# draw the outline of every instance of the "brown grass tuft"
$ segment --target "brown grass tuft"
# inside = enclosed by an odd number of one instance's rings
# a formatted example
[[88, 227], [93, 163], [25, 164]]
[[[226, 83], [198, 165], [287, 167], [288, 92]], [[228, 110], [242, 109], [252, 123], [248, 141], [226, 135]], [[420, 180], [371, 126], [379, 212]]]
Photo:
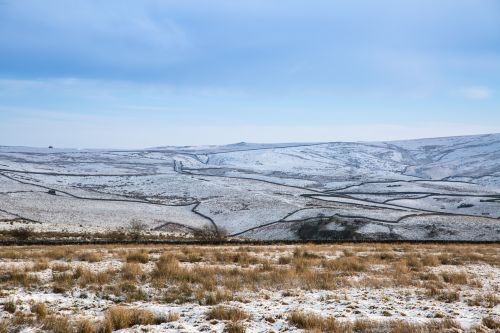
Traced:
[[133, 262], [141, 263], [144, 264], [149, 262], [150, 258], [149, 259], [149, 254], [145, 251], [134, 251], [130, 253], [129, 252], [126, 258], [126, 261], [130, 263]]
[[237, 321], [242, 320], [249, 318], [249, 315], [243, 311], [237, 308], [220, 306], [216, 306], [209, 310], [207, 314], [207, 319], [210, 320], [214, 319], [221, 320]]
[[92, 263], [97, 262], [101, 262], [103, 259], [103, 254], [100, 252], [93, 251], [89, 251], [81, 254], [80, 255], [78, 258], [82, 261], [86, 261]]
[[230, 322], [228, 323], [227, 323], [224, 329], [224, 332], [229, 333], [245, 333], [246, 331], [246, 329], [244, 325], [240, 323], [236, 322]]
[[72, 332], [72, 326], [69, 321], [65, 316], [50, 315], [43, 319], [43, 329], [51, 331], [53, 333], [65, 333]]
[[441, 275], [444, 281], [444, 282], [454, 284], [466, 285], [468, 282], [468, 276], [466, 272], [442, 272]]
[[4, 304], [4, 311], [8, 312], [9, 313], [13, 313], [15, 312], [17, 307], [15, 302], [12, 300], [7, 300]]
[[488, 328], [496, 330], [499, 330], [500, 328], [500, 320], [492, 317], [486, 317], [482, 319], [482, 324]]
[[31, 306], [31, 312], [35, 314], [36, 315], [38, 319], [42, 319], [46, 317], [48, 314], [48, 310], [46, 304], [42, 303], [36, 303]]
[[128, 328], [136, 325], [148, 325], [156, 323], [155, 316], [151, 311], [147, 310], [136, 309], [120, 306], [116, 306], [108, 309], [108, 310], [105, 316], [106, 320], [110, 322], [113, 330]]

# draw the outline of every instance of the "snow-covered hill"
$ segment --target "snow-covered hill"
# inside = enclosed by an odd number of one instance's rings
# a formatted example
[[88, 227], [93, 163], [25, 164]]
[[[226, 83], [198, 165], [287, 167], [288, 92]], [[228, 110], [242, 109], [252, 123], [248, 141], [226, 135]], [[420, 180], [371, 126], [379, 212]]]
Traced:
[[[141, 150], [82, 150], [15, 147], [0, 147], [0, 219], [5, 222], [31, 222], [41, 227], [65, 229], [104, 229], [124, 227], [133, 219], [144, 221], [151, 229], [160, 230], [172, 224], [181, 224], [194, 229], [204, 227], [224, 229], [231, 235], [261, 239], [308, 239], [327, 238], [500, 240], [500, 134], [384, 142], [339, 142], [304, 144], [261, 144], [241, 143], [222, 146], [182, 147], [159, 147]], [[56, 195], [47, 194], [49, 189], [56, 189]], [[8, 228], [11, 223], [2, 223], [2, 227]]]

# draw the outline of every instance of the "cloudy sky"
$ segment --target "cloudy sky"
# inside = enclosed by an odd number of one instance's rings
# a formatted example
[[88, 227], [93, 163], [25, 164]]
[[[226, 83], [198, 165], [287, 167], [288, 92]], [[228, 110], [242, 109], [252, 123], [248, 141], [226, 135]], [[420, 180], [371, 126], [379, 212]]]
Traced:
[[241, 141], [260, 142], [378, 140], [500, 132], [500, 2], [496, 0], [436, 0], [266, 1], [116, 0], [0, 0], [0, 145], [16, 145], [74, 147], [142, 147], [166, 145], [233, 143]]

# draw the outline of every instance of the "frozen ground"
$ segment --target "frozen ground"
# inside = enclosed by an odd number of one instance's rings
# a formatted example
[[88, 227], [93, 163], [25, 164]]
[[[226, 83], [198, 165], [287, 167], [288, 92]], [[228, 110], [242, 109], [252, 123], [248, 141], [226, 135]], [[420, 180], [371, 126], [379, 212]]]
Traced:
[[[11, 329], [24, 327], [24, 332], [38, 332], [51, 327], [51, 322], [69, 320], [65, 332], [73, 332], [68, 327], [86, 319], [97, 325], [111, 317], [110, 308], [117, 306], [150, 311], [156, 315], [175, 314], [175, 318], [163, 323], [126, 327], [122, 332], [225, 332], [232, 320], [249, 332], [303, 332], [301, 325], [289, 317], [297, 311], [320, 318], [332, 317], [340, 323], [361, 323], [380, 326], [378, 330], [359, 329], [355, 332], [391, 332], [386, 326], [390, 321], [418, 325], [446, 323], [455, 327], [443, 327], [430, 330], [414, 328], [403, 332], [493, 332], [500, 327], [500, 253], [497, 245], [399, 245], [349, 244], [333, 246], [183, 247], [136, 246], [132, 247], [52, 247], [0, 248], [0, 309], [0, 328], [3, 320]], [[240, 319], [207, 318], [210, 311], [220, 306], [241, 311], [247, 317]], [[41, 303], [47, 312], [41, 315], [39, 309]], [[16, 304], [14, 312], [7, 305]], [[347, 329], [334, 332], [352, 332]]]
[[[242, 237], [269, 239], [395, 239], [500, 240], [500, 134], [387, 142], [340, 142], [309, 144], [258, 144], [242, 143], [223, 146], [181, 147], [162, 147], [140, 150], [84, 150], [13, 147], [0, 147], [0, 229], [13, 228], [12, 220], [30, 222], [36, 229], [48, 225], [83, 228], [108, 230], [127, 227], [131, 220], [140, 220], [151, 229], [159, 230], [170, 223], [181, 224], [195, 229], [208, 226]], [[56, 190], [56, 195], [47, 194], [50, 188]]]

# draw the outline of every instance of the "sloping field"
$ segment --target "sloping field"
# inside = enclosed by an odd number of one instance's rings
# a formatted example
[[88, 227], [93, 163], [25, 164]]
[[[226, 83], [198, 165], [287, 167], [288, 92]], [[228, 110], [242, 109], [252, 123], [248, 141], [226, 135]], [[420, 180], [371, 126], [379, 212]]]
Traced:
[[340, 142], [309, 144], [252, 144], [244, 143], [222, 146], [186, 147], [162, 147], [140, 150], [85, 150], [0, 147], [0, 227], [5, 230], [19, 227], [27, 223], [36, 230], [58, 229], [70, 231], [75, 228], [107, 231], [129, 228], [131, 221], [137, 221], [153, 232], [163, 232], [168, 225], [186, 226], [190, 230], [209, 228], [229, 235], [259, 239], [409, 239], [436, 240], [500, 240], [500, 134], [387, 142]]

